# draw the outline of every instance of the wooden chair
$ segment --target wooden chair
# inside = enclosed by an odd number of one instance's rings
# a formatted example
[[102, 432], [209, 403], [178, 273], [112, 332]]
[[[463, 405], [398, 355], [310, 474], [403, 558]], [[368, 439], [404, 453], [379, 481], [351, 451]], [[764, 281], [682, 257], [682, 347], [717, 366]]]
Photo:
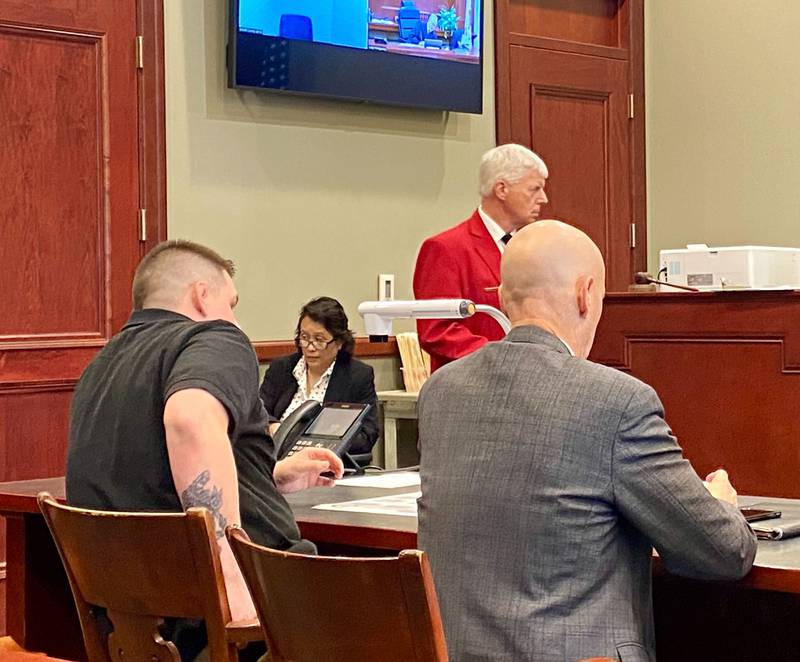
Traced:
[[253, 597], [268, 646], [269, 658], [272, 662], [405, 662], [446, 662], [448, 658], [438, 604], [427, 558], [422, 551], [408, 550], [393, 558], [360, 558], [307, 556], [273, 550], [252, 543], [240, 527], [228, 527], [226, 533]]
[[[157, 514], [106, 512], [61, 506], [48, 493], [39, 493], [37, 500], [60, 554], [74, 595], [89, 662], [104, 662], [126, 660], [181, 661], [175, 645], [163, 639], [159, 631], [165, 617], [203, 619], [206, 624], [210, 657], [213, 662], [234, 662], [237, 658], [237, 646], [262, 639], [257, 620], [230, 623], [230, 614], [210, 512], [201, 508], [193, 508], [184, 513]], [[107, 618], [97, 618], [98, 607], [105, 609]], [[108, 634], [108, 620], [114, 627]]]

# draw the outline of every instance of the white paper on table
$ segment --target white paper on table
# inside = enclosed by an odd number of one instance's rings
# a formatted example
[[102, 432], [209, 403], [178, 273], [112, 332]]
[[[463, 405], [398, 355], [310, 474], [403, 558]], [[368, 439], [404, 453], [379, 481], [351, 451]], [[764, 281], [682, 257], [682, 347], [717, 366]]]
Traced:
[[405, 472], [394, 472], [379, 474], [370, 474], [341, 479], [336, 481], [336, 485], [355, 487], [392, 488], [420, 486], [420, 472], [412, 471]]
[[384, 515], [391, 515], [413, 517], [417, 517], [417, 500], [421, 495], [421, 491], [404, 493], [344, 502], [314, 505], [314, 509], [326, 510], [342, 512], [351, 512]]

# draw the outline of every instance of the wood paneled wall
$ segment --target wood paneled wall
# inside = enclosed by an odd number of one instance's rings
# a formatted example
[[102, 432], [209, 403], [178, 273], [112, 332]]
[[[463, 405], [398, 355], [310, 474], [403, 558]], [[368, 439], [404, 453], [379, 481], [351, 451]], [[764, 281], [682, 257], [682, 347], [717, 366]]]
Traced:
[[591, 359], [632, 374], [655, 388], [665, 406], [666, 417], [688, 458], [701, 476], [722, 466], [729, 472], [735, 488], [742, 494], [800, 498], [800, 292], [723, 292], [690, 294], [620, 294], [607, 296]]
[[[166, 225], [162, 0], [84, 0], [80, 2], [0, 0], [0, 129], [4, 150], [0, 165], [0, 272], [5, 296], [0, 299], [0, 481], [63, 475], [71, 395], [77, 378], [93, 356], [122, 325], [130, 313], [130, 290], [133, 273], [141, 255], [166, 235]], [[143, 35], [143, 62], [137, 62], [136, 35]], [[146, 238], [140, 235], [140, 209], [146, 209]], [[0, 549], [4, 549], [5, 522], [0, 527]]]

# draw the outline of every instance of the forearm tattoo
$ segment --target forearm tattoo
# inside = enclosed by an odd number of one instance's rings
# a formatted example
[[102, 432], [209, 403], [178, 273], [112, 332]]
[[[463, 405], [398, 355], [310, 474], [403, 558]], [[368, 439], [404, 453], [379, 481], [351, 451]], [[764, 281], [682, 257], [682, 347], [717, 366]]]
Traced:
[[214, 486], [205, 488], [210, 479], [210, 470], [204, 470], [194, 480], [181, 494], [181, 499], [184, 509], [192, 507], [205, 507], [210, 511], [214, 520], [216, 539], [223, 538], [227, 520], [221, 511], [223, 502], [222, 490]]

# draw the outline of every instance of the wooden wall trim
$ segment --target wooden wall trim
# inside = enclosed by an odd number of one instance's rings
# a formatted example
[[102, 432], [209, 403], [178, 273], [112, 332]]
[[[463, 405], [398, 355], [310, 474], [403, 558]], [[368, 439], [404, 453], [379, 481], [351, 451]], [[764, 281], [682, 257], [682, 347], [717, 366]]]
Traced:
[[97, 334], [87, 334], [89, 335], [66, 333], [58, 334], [47, 334], [23, 336], [0, 336], [0, 352], [5, 351], [59, 349], [78, 349], [105, 346], [106, 338]]
[[0, 394], [21, 393], [47, 393], [73, 390], [78, 379], [50, 380], [43, 380], [39, 379], [35, 381], [4, 381], [0, 386]]
[[634, 271], [647, 271], [648, 261], [647, 209], [646, 186], [646, 114], [645, 101], [644, 2], [638, 1], [630, 3], [629, 24], [629, 79], [634, 100], [634, 117], [631, 121], [631, 188], [632, 196], [631, 205], [632, 219], [636, 234], [636, 245], [633, 250], [633, 260]]
[[509, 64], [510, 54], [508, 15], [507, 3], [500, 0], [495, 0], [494, 5], [495, 82], [495, 138], [497, 145], [507, 141], [511, 133], [510, 113], [507, 109], [510, 105], [510, 68]]
[[[4, 377], [0, 386], [0, 392], [71, 390], [82, 372], [100, 349], [104, 346], [105, 342], [88, 342], [79, 344], [71, 343], [46, 345], [34, 344], [23, 347], [15, 345], [6, 348], [0, 347], [10, 351], [0, 352], [0, 358], [5, 365]], [[399, 351], [395, 337], [391, 337], [385, 342], [370, 342], [367, 337], [357, 337], [354, 355], [360, 358], [399, 357]], [[284, 340], [256, 341], [251, 342], [258, 359], [262, 363], [296, 351], [293, 339]], [[63, 375], [63, 369], [54, 371], [54, 357], [62, 361], [69, 359], [69, 377]]]
[[139, 33], [143, 38], [143, 67], [139, 74], [138, 86], [139, 106], [139, 155], [140, 207], [146, 210], [147, 239], [140, 246], [142, 256], [158, 243], [167, 239], [166, 131], [165, 124], [165, 76], [164, 51], [163, 0], [137, 0], [137, 22]]
[[509, 45], [519, 45], [577, 54], [610, 58], [614, 59], [627, 60], [629, 56], [628, 49], [589, 44], [584, 44], [557, 39], [537, 36], [514, 32], [510, 32], [507, 37]]
[[[399, 351], [395, 337], [390, 337], [387, 342], [370, 342], [367, 337], [361, 336], [356, 338], [354, 356], [361, 358], [371, 358], [393, 356], [399, 356]], [[283, 355], [294, 353], [296, 349], [293, 339], [286, 340], [260, 341], [251, 342], [260, 363], [266, 362]]]
[[752, 335], [743, 335], [736, 337], [726, 337], [722, 334], [691, 336], [693, 335], [671, 336], [662, 334], [657, 336], [647, 336], [625, 335], [624, 342], [622, 360], [618, 362], [614, 360], [604, 362], [605, 365], [627, 372], [632, 370], [631, 358], [637, 344], [649, 346], [655, 348], [660, 347], [666, 349], [668, 345], [700, 345], [707, 344], [724, 345], [732, 352], [746, 349], [746, 345], [769, 344], [775, 344], [780, 346], [781, 354], [781, 363], [779, 367], [782, 374], [791, 374], [800, 373], [800, 364], [793, 364], [787, 363], [786, 358], [784, 337], [780, 337]]
[[38, 347], [21, 350], [14, 348], [0, 352], [0, 364], [2, 368], [2, 377], [0, 381], [0, 392], [6, 389], [33, 388], [35, 384], [54, 386], [60, 389], [76, 380], [104, 343], [93, 343], [78, 347]]
[[[9, 344], [0, 348], [0, 357], [5, 366], [0, 392], [71, 390], [82, 372], [100, 349], [105, 345], [105, 341], [63, 341], [48, 343]], [[354, 355], [360, 358], [400, 357], [396, 340], [393, 336], [386, 342], [373, 343], [366, 337], [357, 337]], [[279, 356], [290, 354], [296, 351], [293, 339], [257, 341], [251, 342], [260, 363], [266, 362]], [[63, 369], [54, 370], [58, 358], [62, 362], [69, 359], [69, 376], [63, 375]]]

